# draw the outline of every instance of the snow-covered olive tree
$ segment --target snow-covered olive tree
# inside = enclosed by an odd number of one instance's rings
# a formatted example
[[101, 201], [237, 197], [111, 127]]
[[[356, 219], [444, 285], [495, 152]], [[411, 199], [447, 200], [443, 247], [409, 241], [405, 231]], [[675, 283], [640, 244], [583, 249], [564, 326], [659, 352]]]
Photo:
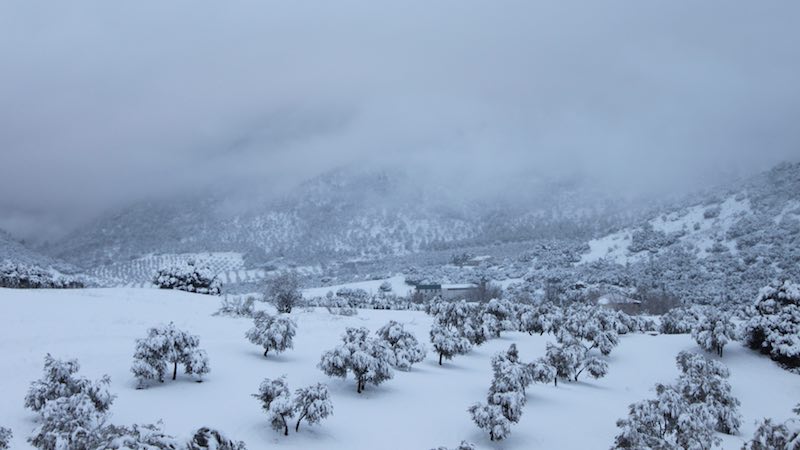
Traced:
[[186, 446], [186, 450], [247, 450], [246, 446], [244, 442], [231, 440], [218, 430], [206, 427], [202, 427], [196, 431], [191, 439]]
[[731, 320], [729, 315], [724, 314], [715, 308], [711, 307], [706, 309], [705, 313], [695, 324], [691, 332], [692, 336], [701, 348], [707, 351], [715, 353], [722, 358], [724, 346], [729, 342], [736, 339], [736, 328]]
[[246, 336], [251, 342], [264, 348], [265, 358], [270, 350], [279, 353], [293, 347], [293, 339], [296, 333], [296, 324], [290, 317], [283, 315], [273, 316], [263, 311], [259, 311], [254, 314], [254, 326], [246, 332]]
[[476, 446], [473, 444], [466, 441], [461, 441], [461, 443], [456, 447], [452, 448], [441, 446], [436, 448], [430, 449], [433, 450], [476, 450]]
[[277, 431], [282, 431], [288, 436], [290, 419], [297, 416], [295, 431], [299, 431], [300, 424], [304, 418], [308, 424], [316, 424], [333, 413], [333, 408], [326, 385], [320, 383], [299, 389], [292, 396], [284, 377], [276, 379], [266, 379], [261, 383], [258, 393], [252, 395], [261, 401], [263, 410], [267, 413], [270, 424]]
[[740, 401], [733, 396], [730, 384], [728, 383], [729, 371], [722, 363], [709, 359], [703, 355], [682, 351], [676, 358], [676, 363], [681, 372], [675, 386], [688, 402], [692, 404], [702, 403], [707, 406], [709, 411], [716, 420], [715, 429], [720, 432], [733, 435], [739, 428], [741, 424], [741, 417], [738, 411]]
[[499, 338], [502, 331], [516, 331], [519, 327], [515, 310], [515, 306], [511, 301], [503, 299], [492, 299], [482, 308], [482, 317], [484, 325], [491, 336]]
[[342, 337], [343, 343], [335, 348], [324, 353], [318, 366], [326, 375], [345, 378], [350, 371], [356, 379], [358, 393], [362, 392], [367, 383], [377, 385], [393, 377], [393, 372], [391, 366], [392, 354], [387, 344], [381, 340], [371, 338], [369, 330], [363, 327], [357, 328], [348, 327]]
[[501, 406], [481, 403], [476, 403], [467, 409], [474, 423], [480, 428], [488, 433], [492, 441], [505, 439], [510, 434], [511, 422], [504, 415]]
[[786, 281], [777, 287], [766, 287], [761, 290], [754, 305], [752, 317], [747, 321], [743, 329], [743, 342], [750, 348], [768, 355], [774, 360], [790, 368], [800, 367], [800, 342], [797, 338], [800, 334], [800, 285]]
[[614, 449], [629, 449], [633, 450], [650, 449], [662, 449], [707, 450], [718, 444], [720, 440], [714, 432], [714, 418], [705, 403], [691, 404], [671, 385], [656, 385], [657, 398], [641, 401], [630, 405], [628, 417], [617, 422], [620, 432], [615, 438]]
[[546, 347], [546, 354], [545, 359], [546, 363], [554, 368], [557, 376], [554, 379], [554, 384], [557, 384], [558, 377], [573, 381], [578, 381], [579, 376], [585, 372], [591, 377], [596, 379], [601, 378], [607, 374], [608, 368], [607, 363], [598, 357], [590, 354], [582, 345], [573, 342], [559, 345], [548, 343]]
[[402, 324], [393, 320], [388, 323], [379, 329], [376, 333], [390, 348], [392, 357], [391, 364], [396, 368], [403, 370], [409, 370], [413, 364], [420, 362], [425, 358], [427, 352], [424, 346], [420, 343], [412, 333], [406, 330]]
[[32, 382], [25, 398], [25, 406], [35, 412], [41, 411], [49, 401], [78, 394], [85, 394], [93, 404], [94, 408], [101, 412], [108, 411], [115, 397], [107, 390], [110, 384], [110, 378], [104, 375], [100, 380], [94, 381], [76, 375], [81, 367], [76, 359], [68, 360], [61, 360], [53, 358], [50, 354], [46, 354], [44, 361], [43, 378]]
[[323, 419], [333, 414], [333, 406], [329, 396], [329, 392], [326, 384], [317, 383], [317, 384], [298, 389], [295, 393], [294, 400], [294, 408], [298, 417], [295, 428], [298, 433], [301, 421], [305, 419], [307, 423], [312, 424], [318, 423]]
[[[752, 438], [742, 448], [742, 450], [772, 450], [776, 449], [785, 450], [800, 450], [800, 418], [792, 418], [782, 423], [774, 422], [770, 419], [765, 419], [759, 423], [757, 428]], [[794, 410], [795, 414], [800, 415], [800, 403]]]
[[137, 339], [133, 365], [131, 370], [139, 382], [139, 388], [145, 388], [147, 380], [155, 380], [163, 382], [171, 364], [172, 367], [172, 379], [176, 380], [178, 363], [183, 365], [185, 373], [200, 377], [210, 371], [207, 353], [199, 347], [199, 338], [185, 331], [177, 329], [172, 322], [166, 325], [150, 328], [145, 338]]
[[430, 338], [433, 348], [439, 356], [439, 365], [442, 365], [443, 358], [448, 360], [459, 354], [465, 354], [469, 352], [472, 346], [467, 338], [462, 335], [456, 330], [437, 322], [433, 323], [430, 333]]
[[288, 435], [288, 421], [293, 417], [295, 412], [289, 389], [284, 377], [276, 379], [266, 379], [261, 383], [258, 393], [252, 395], [260, 400], [262, 404], [262, 408], [268, 416], [268, 420], [271, 426], [277, 431], [283, 431], [284, 435]]
[[265, 286], [264, 301], [270, 302], [275, 306], [279, 313], [290, 313], [296, 304], [302, 301], [301, 283], [298, 275], [293, 272], [284, 272], [268, 280]]

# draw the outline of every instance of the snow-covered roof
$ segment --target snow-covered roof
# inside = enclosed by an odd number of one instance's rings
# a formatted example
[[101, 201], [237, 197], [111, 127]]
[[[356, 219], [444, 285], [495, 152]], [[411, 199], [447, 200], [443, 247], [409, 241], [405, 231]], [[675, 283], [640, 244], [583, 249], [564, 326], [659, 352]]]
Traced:
[[469, 283], [465, 283], [467, 284], [444, 284], [440, 286], [444, 290], [453, 290], [468, 289], [472, 289], [477, 287], [477, 285]]

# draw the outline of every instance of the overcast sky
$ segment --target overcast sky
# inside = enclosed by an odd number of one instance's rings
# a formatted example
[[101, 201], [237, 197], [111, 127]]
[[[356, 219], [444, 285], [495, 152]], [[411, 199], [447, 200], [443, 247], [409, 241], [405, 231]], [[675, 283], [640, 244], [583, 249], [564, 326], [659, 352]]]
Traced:
[[577, 175], [632, 189], [679, 190], [713, 180], [762, 170], [782, 160], [800, 160], [800, 1], [493, 1], [453, 0], [384, 2], [370, 1], [68, 1], [6, 0], [0, 3], [0, 226], [21, 235], [62, 230], [104, 210], [140, 198], [202, 189], [212, 184], [277, 189], [330, 168], [364, 160], [387, 164], [454, 164], [461, 170], [480, 171], [484, 181], [500, 185], [511, 176]]

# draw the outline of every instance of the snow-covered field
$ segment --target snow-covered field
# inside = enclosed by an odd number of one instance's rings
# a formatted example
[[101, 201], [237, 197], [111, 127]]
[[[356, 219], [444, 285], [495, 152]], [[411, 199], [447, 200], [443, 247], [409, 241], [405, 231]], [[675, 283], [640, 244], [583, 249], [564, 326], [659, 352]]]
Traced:
[[[162, 421], [166, 432], [183, 438], [199, 426], [213, 426], [247, 443], [250, 450], [277, 447], [292, 449], [426, 449], [441, 445], [453, 446], [463, 439], [476, 443], [479, 448], [508, 449], [609, 449], [617, 430], [614, 422], [627, 414], [627, 404], [653, 396], [652, 387], [655, 382], [671, 382], [678, 374], [673, 358], [680, 350], [697, 348], [688, 335], [669, 336], [625, 335], [610, 357], [608, 377], [598, 380], [531, 386], [522, 419], [505, 442], [493, 443], [471, 422], [465, 408], [474, 402], [483, 401], [491, 379], [490, 356], [516, 342], [524, 361], [542, 356], [549, 337], [509, 333], [439, 367], [433, 354], [407, 372], [395, 372], [394, 379], [358, 395], [353, 380], [330, 379], [315, 367], [322, 352], [334, 346], [346, 326], [365, 326], [374, 330], [392, 319], [402, 322], [425, 342], [432, 319], [419, 311], [361, 311], [354, 317], [333, 316], [323, 309], [292, 312], [299, 325], [294, 350], [264, 359], [261, 350], [243, 338], [251, 320], [211, 316], [218, 306], [219, 298], [173, 291], [116, 288], [112, 289], [27, 291], [0, 289], [0, 374], [0, 425], [14, 429], [13, 449], [30, 448], [25, 440], [35, 426], [35, 415], [22, 406], [29, 382], [40, 377], [44, 355], [49, 352], [58, 358], [79, 358], [82, 375], [95, 379], [106, 373], [112, 378], [111, 390], [119, 396], [112, 407], [112, 423], [126, 424]], [[766, 416], [784, 421], [800, 398], [800, 377], [778, 368], [774, 363], [734, 343], [726, 349], [723, 361], [730, 369], [733, 392], [740, 400], [744, 423], [739, 436], [723, 436], [723, 448], [736, 449], [753, 433], [755, 421]], [[185, 377], [138, 391], [130, 370], [135, 338], [142, 337], [149, 326], [170, 321], [200, 336], [201, 344], [210, 355], [211, 372], [202, 384]], [[285, 374], [292, 390], [318, 381], [329, 384], [335, 415], [316, 426], [301, 426], [301, 432], [284, 437], [270, 428], [254, 394], [263, 378]]]

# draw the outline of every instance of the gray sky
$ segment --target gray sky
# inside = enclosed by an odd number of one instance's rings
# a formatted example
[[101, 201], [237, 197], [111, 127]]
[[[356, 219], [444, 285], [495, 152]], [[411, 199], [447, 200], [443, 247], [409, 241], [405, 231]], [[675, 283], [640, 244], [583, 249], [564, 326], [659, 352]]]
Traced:
[[20, 235], [59, 231], [101, 211], [148, 195], [169, 195], [217, 185], [277, 189], [327, 169], [364, 160], [390, 165], [453, 164], [499, 189], [510, 177], [580, 175], [617, 187], [651, 191], [680, 190], [717, 179], [762, 170], [781, 160], [800, 160], [800, 2], [794, 1], [495, 1], [455, 0], [386, 2], [376, 1], [138, 1], [134, 2], [6, 0], [0, 4], [0, 225]]

